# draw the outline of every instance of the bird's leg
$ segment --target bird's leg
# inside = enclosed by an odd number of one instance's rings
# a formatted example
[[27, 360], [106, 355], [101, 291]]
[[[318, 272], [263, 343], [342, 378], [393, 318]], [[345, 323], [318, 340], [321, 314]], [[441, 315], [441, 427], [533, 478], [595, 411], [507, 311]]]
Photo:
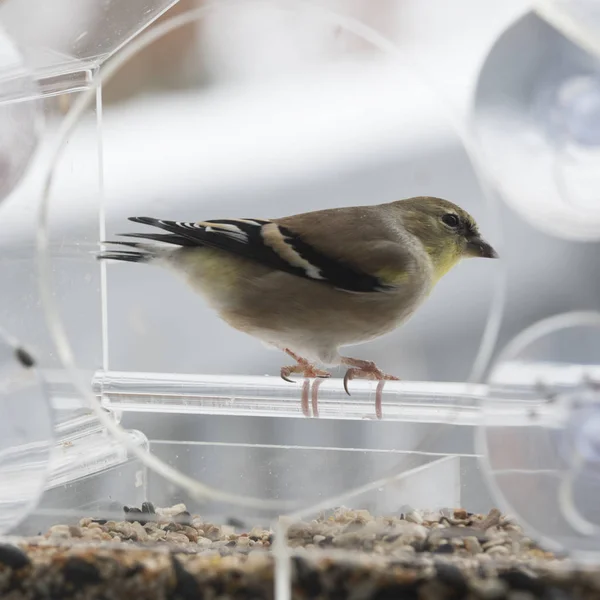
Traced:
[[347, 371], [344, 378], [344, 388], [347, 394], [350, 395], [348, 388], [348, 382], [353, 379], [365, 379], [382, 381], [383, 380], [399, 380], [399, 378], [394, 376], [383, 373], [373, 362], [360, 359], [356, 359], [348, 357], [341, 357], [341, 363], [350, 367]]
[[283, 380], [293, 383], [294, 382], [288, 377], [292, 374], [301, 374], [306, 378], [326, 378], [330, 377], [330, 373], [326, 371], [317, 368], [307, 360], [297, 355], [287, 348], [283, 350], [283, 351], [297, 361], [297, 364], [289, 366], [282, 367], [280, 373]]
[[[305, 359], [297, 355], [286, 347], [283, 351], [297, 361], [296, 365], [282, 367], [280, 373], [282, 378], [286, 381], [294, 383], [289, 377], [293, 373], [302, 374], [305, 378], [302, 389], [301, 398], [302, 409], [304, 416], [310, 417], [309, 402], [310, 385], [309, 378], [326, 378], [330, 377], [330, 373], [326, 371], [317, 368]], [[316, 396], [313, 391], [313, 406], [315, 410], [315, 416], [318, 416], [318, 410], [316, 410]]]
[[308, 418], [311, 416], [309, 408], [309, 405], [310, 381], [309, 379], [304, 379], [303, 384], [301, 395], [301, 404], [303, 415]]
[[313, 414], [314, 417], [317, 418], [319, 417], [318, 404], [318, 392], [321, 382], [322, 384], [322, 379], [318, 379], [313, 382], [311, 393], [311, 402]]
[[366, 379], [379, 381], [376, 391], [376, 413], [378, 418], [381, 418], [381, 405], [384, 382], [390, 380], [399, 380], [398, 377], [384, 373], [373, 362], [360, 359], [356, 359], [348, 357], [341, 357], [341, 363], [350, 367], [347, 371], [344, 377], [344, 388], [347, 394], [350, 395], [348, 388], [348, 382], [353, 379]]

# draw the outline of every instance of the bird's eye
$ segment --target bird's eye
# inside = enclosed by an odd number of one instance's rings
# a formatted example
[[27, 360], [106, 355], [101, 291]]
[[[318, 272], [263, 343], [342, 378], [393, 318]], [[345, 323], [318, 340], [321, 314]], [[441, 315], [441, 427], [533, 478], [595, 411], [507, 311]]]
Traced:
[[449, 214], [444, 214], [442, 217], [442, 222], [448, 226], [452, 228], [457, 228], [460, 222], [458, 216], [452, 213], [447, 213]]

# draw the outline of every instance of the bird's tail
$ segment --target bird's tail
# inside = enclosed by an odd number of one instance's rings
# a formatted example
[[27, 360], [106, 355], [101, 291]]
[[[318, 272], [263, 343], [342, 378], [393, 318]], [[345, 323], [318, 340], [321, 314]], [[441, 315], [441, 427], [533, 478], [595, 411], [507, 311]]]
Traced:
[[115, 245], [124, 246], [128, 249], [120, 250], [108, 250], [97, 253], [97, 260], [110, 260], [139, 263], [149, 263], [157, 259], [162, 258], [173, 252], [173, 248], [157, 245], [136, 242], [114, 241], [101, 243]]
[[[157, 259], [166, 258], [176, 250], [182, 248], [199, 247], [203, 244], [174, 233], [128, 233], [116, 235], [132, 238], [136, 238], [161, 243], [155, 244], [142, 242], [114, 241], [102, 242], [102, 244], [125, 246], [126, 250], [110, 250], [101, 252], [96, 255], [99, 260], [111, 260], [141, 263], [149, 263]], [[147, 224], [153, 224], [159, 220], [133, 217], [130, 220]]]

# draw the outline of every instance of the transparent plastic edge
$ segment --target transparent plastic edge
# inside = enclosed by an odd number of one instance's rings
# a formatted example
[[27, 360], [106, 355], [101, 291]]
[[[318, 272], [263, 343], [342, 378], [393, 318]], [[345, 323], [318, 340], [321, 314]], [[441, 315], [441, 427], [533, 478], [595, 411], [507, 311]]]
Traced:
[[582, 26], [576, 18], [572, 17], [569, 11], [562, 10], [558, 7], [556, 2], [549, 0], [534, 0], [532, 7], [537, 14], [549, 24], [586, 51], [600, 57], [600, 41], [594, 36], [592, 32]]
[[[22, 366], [35, 374], [35, 377], [42, 389], [45, 400], [43, 407], [47, 414], [48, 423], [54, 423], [53, 409], [50, 400], [50, 394], [47, 383], [37, 366], [37, 362], [13, 335], [0, 326], [0, 339], [13, 349], [16, 358], [24, 353], [32, 362], [31, 367]], [[53, 427], [49, 427], [47, 443], [48, 451], [48, 459], [46, 462], [43, 476], [38, 484], [37, 494], [30, 501], [23, 512], [21, 519], [13, 524], [13, 528], [17, 526], [34, 510], [50, 479], [51, 473], [52, 454], [55, 443], [55, 439]]]
[[[496, 359], [495, 364], [501, 364], [516, 355], [532, 343], [547, 334], [556, 330], [579, 325], [592, 325], [600, 327], [600, 312], [594, 311], [573, 311], [552, 316], [537, 322], [519, 333], [503, 348]], [[575, 506], [572, 496], [572, 476], [564, 476], [561, 482], [559, 490], [559, 504], [564, 516], [575, 530], [584, 535], [590, 536], [600, 534], [600, 529], [581, 516]], [[483, 467], [484, 478], [501, 506], [508, 512], [518, 515], [518, 512], [506, 498], [501, 488], [492, 475], [487, 440], [485, 433], [486, 422], [484, 418], [475, 433], [476, 452], [479, 456]], [[553, 539], [527, 524], [527, 528], [547, 547], [556, 551], [569, 550]], [[585, 561], [590, 560], [588, 553], [575, 551], [574, 555], [580, 560]], [[575, 457], [575, 465], [580, 465], [583, 459], [578, 452]]]

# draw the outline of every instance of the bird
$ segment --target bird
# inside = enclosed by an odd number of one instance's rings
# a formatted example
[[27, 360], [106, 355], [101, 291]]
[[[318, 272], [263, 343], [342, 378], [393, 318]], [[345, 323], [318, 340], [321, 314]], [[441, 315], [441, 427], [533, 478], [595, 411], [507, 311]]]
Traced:
[[[339, 349], [373, 340], [398, 328], [422, 305], [440, 279], [462, 259], [471, 257], [498, 258], [497, 252], [481, 235], [475, 219], [466, 211], [448, 200], [429, 196], [418, 196], [375, 205], [328, 208], [277, 218], [227, 218], [193, 222], [174, 221], [148, 217], [128, 217], [130, 222], [152, 227], [153, 231], [116, 234], [130, 239], [100, 242], [119, 248], [98, 252], [98, 259], [148, 264], [166, 268], [183, 277], [229, 325], [283, 351], [294, 363], [281, 367], [280, 376], [288, 382], [293, 374], [305, 378], [302, 394], [303, 412], [308, 402], [308, 380], [330, 378], [329, 367], [346, 366], [343, 387], [349, 395], [348, 382], [354, 379], [378, 380], [376, 399], [379, 415], [383, 382], [399, 378], [381, 371], [374, 362], [343, 355]], [[316, 383], [313, 389], [313, 410], [317, 412]]]

